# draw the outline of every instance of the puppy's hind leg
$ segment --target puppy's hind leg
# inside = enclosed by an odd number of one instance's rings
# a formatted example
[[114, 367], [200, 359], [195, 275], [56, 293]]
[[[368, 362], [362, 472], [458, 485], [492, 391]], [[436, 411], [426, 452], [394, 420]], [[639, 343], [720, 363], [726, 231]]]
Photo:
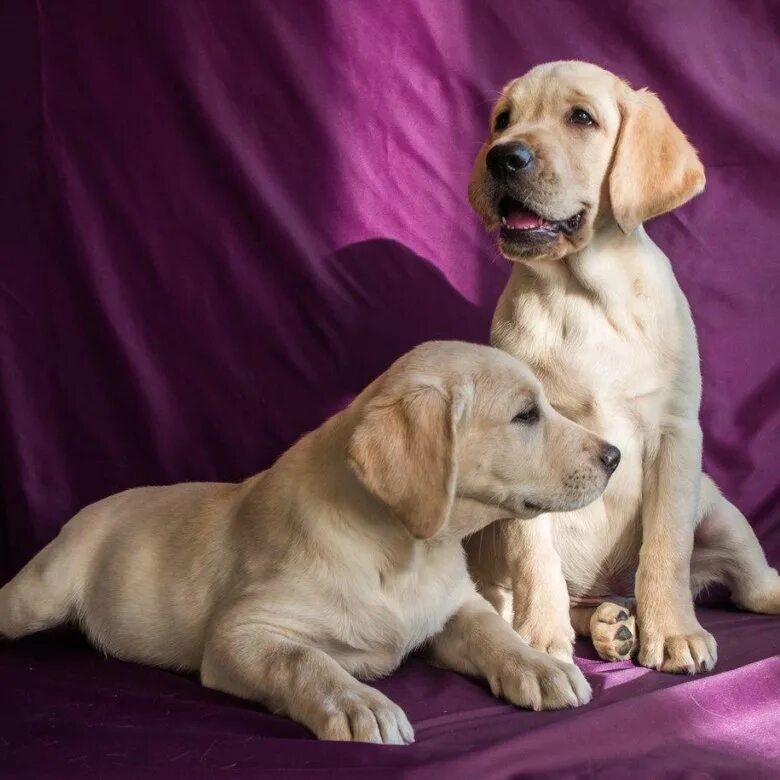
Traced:
[[755, 533], [742, 513], [723, 496], [709, 477], [702, 475], [701, 519], [696, 529], [691, 566], [691, 584], [694, 595], [711, 583], [724, 583], [730, 588], [731, 598], [735, 605], [748, 611], [767, 614], [780, 614], [780, 575], [768, 563]]
[[65, 623], [73, 616], [75, 605], [75, 591], [73, 579], [74, 563], [68, 560], [67, 547], [61, 535], [38, 553], [13, 579], [0, 589], [0, 637], [14, 639]]

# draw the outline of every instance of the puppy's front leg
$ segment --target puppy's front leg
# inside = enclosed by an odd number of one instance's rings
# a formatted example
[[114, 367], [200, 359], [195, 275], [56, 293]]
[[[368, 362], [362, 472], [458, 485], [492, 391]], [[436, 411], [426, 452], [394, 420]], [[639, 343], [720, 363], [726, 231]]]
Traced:
[[527, 645], [481, 596], [474, 594], [450, 620], [443, 630], [432, 642], [433, 662], [462, 673], [487, 679], [494, 695], [501, 697], [520, 707], [536, 710], [548, 710], [579, 706], [591, 700], [591, 689], [580, 670], [572, 664], [560, 661]]
[[667, 428], [662, 437], [656, 461], [647, 468], [643, 499], [642, 530], [642, 543], [635, 587], [640, 645], [638, 660], [644, 666], [670, 672], [693, 674], [697, 671], [710, 671], [718, 660], [715, 639], [701, 627], [695, 615], [691, 588], [690, 569], [701, 477], [701, 431], [696, 421], [680, 420]]
[[358, 681], [322, 650], [276, 632], [273, 627], [237, 621], [230, 625], [222, 624], [207, 644], [201, 668], [201, 679], [204, 686], [262, 703], [274, 712], [286, 715], [305, 726], [320, 739], [340, 741], [354, 741], [384, 744], [408, 744], [414, 741], [414, 732], [403, 710], [377, 690]]
[[562, 572], [561, 558], [553, 546], [551, 517], [542, 516], [535, 519], [505, 522], [501, 530], [505, 536], [504, 545], [512, 583], [513, 603], [513, 626], [520, 637], [532, 647], [565, 661], [572, 662], [575, 633], [570, 620], [570, 601], [566, 582]]

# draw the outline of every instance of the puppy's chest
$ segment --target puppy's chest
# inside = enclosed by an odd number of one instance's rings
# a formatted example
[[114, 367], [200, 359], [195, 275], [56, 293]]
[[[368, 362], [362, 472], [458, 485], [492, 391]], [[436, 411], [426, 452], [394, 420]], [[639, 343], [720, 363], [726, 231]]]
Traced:
[[441, 631], [445, 623], [463, 602], [469, 581], [461, 545], [450, 545], [443, 548], [418, 542], [409, 556], [390, 567], [383, 568], [369, 576], [373, 584], [365, 583], [349, 596], [348, 604], [342, 616], [340, 647], [331, 651], [347, 668], [362, 676], [378, 676], [391, 672], [407, 654]]
[[563, 414], [608, 438], [610, 434], [623, 440], [629, 432], [647, 434], [657, 429], [670, 377], [668, 353], [652, 312], [641, 307], [630, 313], [628, 308], [606, 311], [571, 296], [563, 296], [544, 305], [533, 299], [525, 305], [519, 303], [514, 320], [494, 326], [494, 343], [529, 363], [541, 380], [551, 404]]
[[543, 384], [548, 400], [560, 413], [598, 434], [621, 450], [621, 463], [605, 493], [615, 533], [619, 535], [624, 524], [632, 521], [641, 501], [645, 457], [657, 448], [667, 396], [671, 384], [670, 363], [656, 319], [650, 310], [621, 308], [608, 312], [584, 299], [564, 295], [544, 301], [532, 298], [525, 302], [519, 301], [511, 321], [494, 324], [494, 343], [528, 362]]
[[421, 644], [441, 629], [463, 600], [462, 589], [467, 576], [461, 547], [430, 548], [423, 542], [412, 555], [406, 565], [386, 573], [380, 573], [380, 602], [395, 615], [404, 646], [404, 653]]

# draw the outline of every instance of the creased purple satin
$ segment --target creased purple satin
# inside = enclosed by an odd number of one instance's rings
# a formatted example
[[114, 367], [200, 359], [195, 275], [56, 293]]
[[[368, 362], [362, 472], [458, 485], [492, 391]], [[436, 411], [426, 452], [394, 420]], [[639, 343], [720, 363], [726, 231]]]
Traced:
[[[433, 337], [486, 340], [492, 311], [509, 269], [466, 205], [466, 184], [497, 88], [535, 63], [558, 58], [588, 58], [658, 92], [706, 161], [706, 194], [648, 227], [669, 255], [692, 306], [701, 342], [706, 468], [750, 518], [776, 566], [780, 561], [780, 280], [778, 203], [780, 174], [780, 5], [772, 0], [693, 0], [686, 2], [451, 0], [236, 2], [7, 2], [0, 7], [0, 239], [0, 564], [6, 577], [15, 572], [80, 506], [128, 486], [191, 479], [237, 479], [264, 468], [301, 433], [317, 425], [409, 346]], [[715, 674], [687, 680], [621, 664], [602, 664], [582, 647], [582, 664], [595, 690], [594, 703], [576, 712], [529, 714], [495, 701], [483, 685], [412, 661], [379, 686], [408, 711], [419, 737], [411, 749], [316, 743], [298, 726], [252, 705], [201, 689], [193, 679], [104, 659], [69, 634], [0, 646], [0, 777], [448, 777], [767, 777], [780, 775], [780, 620], [707, 609], [703, 620], [719, 639], [721, 659]]]

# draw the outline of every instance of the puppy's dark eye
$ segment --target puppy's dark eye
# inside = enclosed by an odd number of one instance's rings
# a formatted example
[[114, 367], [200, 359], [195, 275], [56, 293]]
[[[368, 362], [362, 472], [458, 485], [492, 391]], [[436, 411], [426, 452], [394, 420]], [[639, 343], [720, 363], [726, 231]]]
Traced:
[[534, 405], [528, 407], [519, 413], [513, 418], [512, 422], [520, 424], [529, 425], [533, 424], [539, 421], [540, 416], [538, 407]]
[[593, 118], [586, 110], [579, 108], [574, 108], [570, 113], [568, 118], [570, 123], [578, 125], [588, 126], [592, 126], [596, 124]]
[[494, 126], [494, 131], [500, 131], [504, 129], [509, 125], [510, 119], [510, 113], [507, 109], [497, 115], [495, 119]]

